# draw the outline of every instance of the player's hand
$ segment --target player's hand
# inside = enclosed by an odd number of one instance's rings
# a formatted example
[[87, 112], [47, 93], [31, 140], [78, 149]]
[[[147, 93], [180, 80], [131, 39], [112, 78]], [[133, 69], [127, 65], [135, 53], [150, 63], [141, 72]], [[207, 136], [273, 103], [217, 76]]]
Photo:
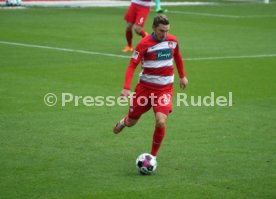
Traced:
[[188, 79], [185, 77], [181, 78], [180, 79], [180, 87], [181, 89], [185, 89], [187, 87], [188, 83]]
[[127, 99], [130, 95], [130, 93], [131, 95], [130, 90], [126, 89], [124, 89], [121, 91], [120, 98], [122, 100], [127, 100]]

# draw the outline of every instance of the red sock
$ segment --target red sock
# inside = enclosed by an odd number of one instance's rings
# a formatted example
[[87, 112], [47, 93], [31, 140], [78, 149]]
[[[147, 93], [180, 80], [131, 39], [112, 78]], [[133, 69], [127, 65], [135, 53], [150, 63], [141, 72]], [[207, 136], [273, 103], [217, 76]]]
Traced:
[[153, 136], [152, 147], [151, 154], [154, 156], [156, 156], [160, 147], [165, 134], [166, 128], [166, 126], [164, 126], [160, 128], [159, 127], [155, 127], [154, 135]]
[[146, 36], [146, 32], [143, 30], [141, 30], [140, 33], [141, 36], [144, 37]]
[[128, 45], [130, 48], [132, 45], [132, 36], [133, 38], [132, 30], [129, 30], [127, 29], [125, 34]]

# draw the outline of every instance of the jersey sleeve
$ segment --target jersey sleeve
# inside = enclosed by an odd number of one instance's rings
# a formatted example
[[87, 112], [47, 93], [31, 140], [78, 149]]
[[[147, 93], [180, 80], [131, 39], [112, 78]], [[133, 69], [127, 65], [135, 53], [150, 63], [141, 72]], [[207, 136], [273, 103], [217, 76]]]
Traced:
[[143, 56], [143, 45], [140, 43], [139, 43], [136, 48], [134, 52], [133, 53], [128, 66], [126, 72], [125, 76], [124, 89], [126, 89], [130, 90], [131, 86], [131, 84], [133, 77], [135, 71], [139, 63], [140, 63]]
[[177, 43], [174, 54], [174, 58], [178, 73], [180, 78], [181, 78], [185, 77], [184, 64], [182, 57], [180, 53], [178, 42]]
[[132, 79], [136, 68], [138, 64], [135, 64], [132, 60], [132, 58], [127, 68], [125, 75], [124, 89], [126, 89], [130, 90], [131, 86]]

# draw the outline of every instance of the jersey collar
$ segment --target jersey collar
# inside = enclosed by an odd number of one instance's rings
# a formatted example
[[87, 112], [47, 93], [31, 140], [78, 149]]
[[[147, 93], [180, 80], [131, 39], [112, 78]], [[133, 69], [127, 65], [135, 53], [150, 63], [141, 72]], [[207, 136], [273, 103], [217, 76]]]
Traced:
[[151, 34], [151, 36], [155, 41], [160, 42], [167, 40], [166, 39], [166, 38], [163, 40], [159, 40], [155, 35], [153, 31]]

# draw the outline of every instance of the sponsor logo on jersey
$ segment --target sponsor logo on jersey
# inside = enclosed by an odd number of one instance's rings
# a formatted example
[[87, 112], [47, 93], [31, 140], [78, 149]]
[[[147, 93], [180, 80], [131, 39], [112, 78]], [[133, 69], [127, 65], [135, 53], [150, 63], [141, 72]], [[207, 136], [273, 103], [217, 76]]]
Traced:
[[156, 51], [156, 60], [164, 60], [171, 59], [172, 57], [172, 49], [164, 49]]

